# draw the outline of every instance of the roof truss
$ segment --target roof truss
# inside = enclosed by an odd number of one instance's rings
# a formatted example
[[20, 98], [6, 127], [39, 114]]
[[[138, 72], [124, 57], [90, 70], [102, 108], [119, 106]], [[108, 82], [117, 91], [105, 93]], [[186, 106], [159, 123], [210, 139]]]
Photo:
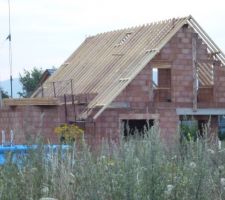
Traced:
[[[115, 94], [107, 99], [107, 103], [97, 112], [93, 118], [95, 121], [101, 114], [111, 103], [122, 91], [137, 75], [155, 56], [164, 46], [176, 33], [183, 25], [188, 24], [195, 30], [203, 41], [208, 47], [211, 53], [220, 61], [221, 61], [222, 65], [225, 66], [225, 56], [223, 52], [221, 50], [201, 27], [194, 18], [190, 15], [178, 24], [176, 24], [169, 34], [159, 43], [158, 48], [151, 51], [149, 51], [149, 53], [141, 62], [137, 63], [137, 69], [129, 78], [129, 80], [124, 83], [116, 92], [115, 90]], [[200, 65], [200, 73], [199, 77], [205, 85], [211, 85], [213, 84], [213, 80], [211, 75], [210, 74], [209, 66], [208, 65], [204, 65], [204, 66]], [[206, 73], [207, 75], [204, 74]]]

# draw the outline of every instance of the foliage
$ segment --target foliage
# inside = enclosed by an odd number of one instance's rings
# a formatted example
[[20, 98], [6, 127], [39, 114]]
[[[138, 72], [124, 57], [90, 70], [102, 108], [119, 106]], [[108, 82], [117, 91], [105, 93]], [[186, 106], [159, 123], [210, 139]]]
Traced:
[[225, 140], [225, 130], [219, 130], [218, 132], [218, 136], [220, 140]]
[[65, 150], [46, 151], [43, 146], [36, 151], [29, 152], [27, 156], [23, 158], [19, 166], [12, 163], [10, 157], [5, 165], [0, 168], [0, 199], [8, 200], [15, 199], [38, 199], [46, 197], [58, 199], [71, 200], [79, 200], [94, 199], [92, 200], [119, 199], [136, 200], [141, 199], [168, 200], [174, 200], [178, 199], [187, 200], [193, 199], [198, 200], [218, 200], [225, 199], [225, 148], [219, 149], [216, 143], [211, 143], [206, 137], [195, 141], [185, 141], [181, 144], [168, 148], [161, 142], [158, 129], [153, 128], [143, 137], [132, 138], [126, 141], [122, 140], [117, 145], [113, 142], [109, 143], [103, 143], [99, 153], [92, 153], [84, 142], [77, 148], [76, 144]]
[[181, 131], [181, 136], [186, 138], [189, 141], [193, 140], [194, 142], [197, 139], [198, 135], [198, 128], [196, 124], [192, 123], [189, 124], [185, 123], [183, 125], [182, 123], [180, 127]]
[[43, 72], [43, 70], [41, 68], [39, 69], [35, 67], [30, 71], [24, 69], [24, 74], [22, 75], [20, 74], [19, 80], [21, 83], [23, 87], [23, 92], [19, 92], [18, 94], [22, 97], [27, 97], [31, 96], [33, 92], [34, 92], [37, 87]]
[[60, 141], [64, 143], [67, 142], [65, 143], [70, 143], [75, 141], [76, 140], [81, 139], [84, 133], [84, 131], [74, 124], [63, 124], [55, 128], [55, 130], [54, 130], [56, 134], [60, 137]]
[[5, 98], [9, 98], [8, 92], [3, 90], [1, 87], [0, 90], [2, 94], [2, 98], [4, 99]]

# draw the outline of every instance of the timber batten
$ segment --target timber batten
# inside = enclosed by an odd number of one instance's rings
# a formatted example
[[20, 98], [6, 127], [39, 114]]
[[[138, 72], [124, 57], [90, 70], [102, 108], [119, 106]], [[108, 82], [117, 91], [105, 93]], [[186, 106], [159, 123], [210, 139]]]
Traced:
[[28, 105], [37, 106], [55, 106], [59, 105], [58, 99], [54, 98], [25, 98], [23, 99], [4, 99], [3, 102], [5, 106], [30, 106]]

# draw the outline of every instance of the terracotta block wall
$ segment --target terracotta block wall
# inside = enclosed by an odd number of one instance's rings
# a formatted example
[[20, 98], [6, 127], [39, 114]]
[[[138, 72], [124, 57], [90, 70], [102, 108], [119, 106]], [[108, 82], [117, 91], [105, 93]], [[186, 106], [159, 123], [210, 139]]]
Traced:
[[[139, 74], [117, 98], [114, 102], [119, 102], [124, 101], [130, 103], [131, 108], [126, 110], [124, 109], [106, 109], [97, 120], [95, 125], [96, 127], [95, 138], [107, 137], [113, 135], [113, 137], [120, 137], [119, 122], [119, 115], [125, 113], [159, 113], [159, 119], [161, 134], [164, 139], [168, 141], [172, 138], [177, 136], [177, 130], [179, 122], [179, 117], [176, 113], [176, 107], [187, 107], [192, 108], [193, 94], [193, 80], [192, 57], [192, 38], [195, 34], [192, 28], [187, 27], [183, 27], [163, 48], [157, 56], [152, 60], [164, 60], [171, 63], [171, 70], [161, 70], [159, 76], [159, 83], [166, 87], [171, 83], [171, 90], [172, 102], [157, 104], [151, 101], [151, 82], [152, 74], [151, 61]], [[197, 42], [197, 56], [200, 61], [206, 61], [208, 58], [207, 47], [198, 37]], [[171, 80], [167, 79], [168, 73], [171, 73]], [[208, 104], [206, 104], [207, 109]]]
[[2, 141], [2, 136], [1, 131], [4, 130], [6, 134], [5, 137], [6, 137], [6, 141], [10, 141], [10, 130], [17, 130], [17, 142], [19, 143], [24, 142], [25, 138], [25, 136], [23, 130], [23, 110], [20, 106], [20, 108], [16, 108], [12, 109], [8, 108], [4, 108], [0, 110], [0, 141]]
[[219, 66], [216, 66], [214, 69], [215, 78], [214, 83], [215, 81], [215, 88], [214, 86], [215, 94], [214, 92], [215, 96], [215, 100], [218, 104], [225, 103], [225, 69]]
[[179, 117], [176, 113], [176, 109], [172, 107], [166, 108], [167, 107], [162, 108], [164, 107], [158, 109], [158, 111], [160, 116], [159, 121], [160, 130], [161, 138], [167, 143], [171, 144], [178, 139], [178, 133]]
[[150, 101], [151, 89], [152, 70], [150, 65], [147, 65], [135, 78], [124, 90], [113, 102], [127, 102], [130, 104], [131, 108], [131, 110], [134, 110], [142, 112], [146, 110]]
[[167, 88], [171, 87], [171, 69], [158, 69], [158, 86], [161, 87], [169, 87]]
[[[0, 131], [5, 130], [6, 132], [6, 140], [9, 141], [10, 139], [10, 130], [14, 131], [15, 135], [14, 144], [21, 144], [33, 141], [37, 137], [41, 137], [45, 138], [45, 142], [50, 141], [48, 142], [55, 143], [59, 141], [53, 130], [60, 122], [58, 114], [58, 109], [60, 108], [54, 107], [48, 107], [26, 106], [18, 106], [20, 107], [9, 108], [11, 107], [4, 108], [0, 110]], [[0, 133], [0, 141], [2, 136]]]
[[199, 88], [198, 93], [198, 102], [203, 103], [208, 103], [213, 102], [214, 98], [213, 97], [214, 92], [213, 94], [213, 88]]
[[93, 124], [90, 123], [85, 125], [91, 127], [87, 131], [87, 137], [92, 144], [100, 143], [102, 138], [109, 140], [109, 138], [115, 141], [118, 141], [120, 134], [120, 123], [119, 116], [120, 114], [137, 113], [147, 113], [153, 108], [150, 108], [151, 79], [152, 75], [152, 71], [150, 65], [147, 65], [136, 77], [125, 89], [113, 102], [114, 103], [127, 102], [130, 107], [126, 109], [125, 108], [115, 109], [106, 109], [97, 119], [95, 123], [95, 132], [93, 135]]

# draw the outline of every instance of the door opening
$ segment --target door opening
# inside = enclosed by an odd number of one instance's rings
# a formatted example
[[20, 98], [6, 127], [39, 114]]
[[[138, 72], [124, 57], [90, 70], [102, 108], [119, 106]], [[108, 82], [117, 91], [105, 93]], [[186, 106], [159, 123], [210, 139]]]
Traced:
[[131, 119], [127, 120], [126, 119], [122, 120], [122, 133], [124, 137], [126, 137], [132, 135], [143, 135], [154, 125], [154, 121], [153, 119], [149, 120], [143, 119]]

